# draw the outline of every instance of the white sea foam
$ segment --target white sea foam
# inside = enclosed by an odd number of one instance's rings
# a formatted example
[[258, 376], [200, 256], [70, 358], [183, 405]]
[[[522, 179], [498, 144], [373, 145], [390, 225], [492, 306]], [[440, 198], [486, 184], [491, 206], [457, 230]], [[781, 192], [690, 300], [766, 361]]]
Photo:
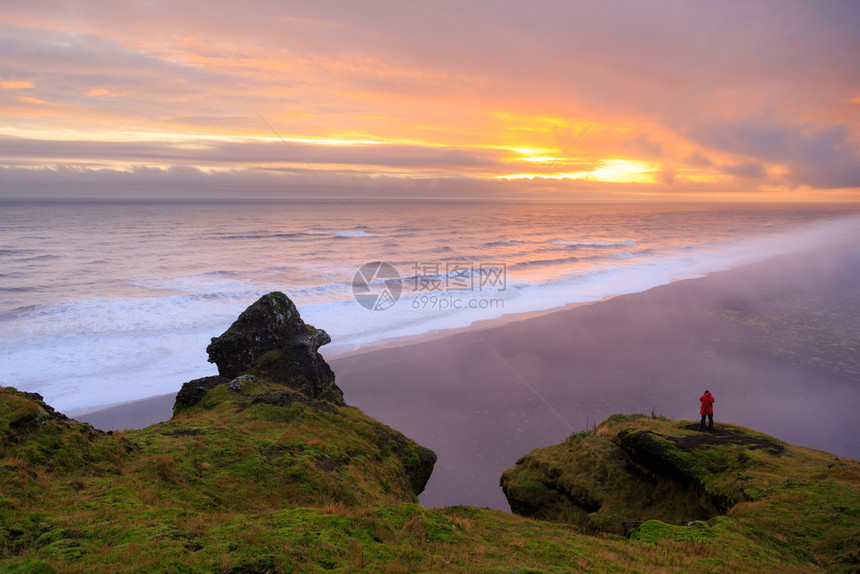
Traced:
[[[414, 337], [436, 330], [465, 328], [478, 321], [502, 318], [507, 315], [545, 311], [575, 303], [591, 302], [618, 295], [636, 293], [677, 280], [693, 278], [778, 255], [822, 246], [850, 232], [856, 234], [860, 228], [860, 220], [855, 219], [815, 226], [802, 230], [766, 237], [734, 240], [703, 245], [692, 255], [686, 247], [645, 262], [601, 268], [592, 271], [571, 273], [558, 279], [546, 282], [508, 284], [504, 290], [425, 292], [406, 292], [394, 308], [383, 311], [363, 311], [349, 329], [338, 332], [338, 326], [332, 329], [336, 352], [399, 337]], [[337, 324], [337, 317], [348, 311], [348, 303], [341, 302], [335, 308], [324, 305], [307, 307], [304, 312], [315, 317], [316, 324]], [[490, 306], [469, 307], [470, 302], [502, 301]], [[619, 259], [632, 260], [633, 254], [625, 252]], [[455, 308], [455, 301], [461, 302], [461, 308]]]
[[323, 230], [315, 229], [307, 231], [306, 235], [326, 236], [335, 237], [385, 237], [385, 234], [371, 232], [361, 228], [354, 229], [341, 231]]
[[595, 248], [602, 247], [631, 247], [636, 246], [636, 241], [631, 240], [611, 241], [576, 241], [554, 240], [550, 243], [575, 247]]
[[335, 232], [334, 235], [345, 237], [383, 237], [386, 235], [371, 233], [361, 229], [339, 232]]
[[[755, 218], [739, 233], [735, 221], [705, 213], [715, 231], [702, 236], [701, 226], [652, 212], [635, 235], [616, 229], [587, 229], [587, 219], [560, 219], [544, 228], [526, 227], [523, 237], [505, 238], [506, 230], [479, 217], [467, 218], [455, 210], [441, 211], [431, 219], [417, 218], [406, 226], [398, 209], [377, 217], [372, 227], [338, 216], [339, 232], [315, 228], [308, 221], [338, 218], [291, 205], [288, 209], [250, 212], [240, 225], [230, 212], [213, 221], [190, 221], [188, 236], [152, 235], [153, 221], [136, 236], [133, 215], [117, 214], [112, 228], [100, 234], [88, 227], [89, 213], [72, 235], [57, 236], [49, 247], [29, 239], [26, 230], [0, 244], [4, 276], [0, 292], [0, 383], [39, 393], [60, 410], [77, 410], [174, 392], [187, 380], [216, 372], [204, 353], [210, 338], [223, 332], [246, 306], [267, 291], [282, 290], [294, 299], [306, 321], [329, 332], [334, 342], [323, 350], [327, 356], [403, 336], [419, 336], [434, 330], [465, 328], [478, 321], [531, 312], [633, 292], [804, 247], [819, 245], [859, 228], [857, 219], [811, 223], [815, 218], [791, 219], [790, 212], [780, 225], [768, 214], [768, 228]], [[400, 301], [388, 311], [369, 311], [354, 302], [351, 291], [353, 274], [363, 262], [391, 260], [402, 276]], [[504, 284], [486, 283], [481, 265], [506, 265]], [[335, 237], [385, 237], [385, 246], [368, 248], [370, 241], [328, 241]], [[94, 268], [78, 254], [97, 252], [106, 264]], [[57, 210], [58, 221], [67, 222], [69, 213]], [[284, 218], [304, 218], [286, 228]], [[572, 258], [571, 246], [586, 252]], [[175, 217], [171, 208], [164, 208], [164, 218]], [[628, 239], [599, 241], [593, 238], [632, 237]], [[21, 251], [28, 252], [28, 262], [18, 261]], [[583, 237], [589, 240], [561, 240], [557, 237]], [[438, 263], [439, 273], [426, 272]], [[448, 289], [465, 282], [466, 289]]]

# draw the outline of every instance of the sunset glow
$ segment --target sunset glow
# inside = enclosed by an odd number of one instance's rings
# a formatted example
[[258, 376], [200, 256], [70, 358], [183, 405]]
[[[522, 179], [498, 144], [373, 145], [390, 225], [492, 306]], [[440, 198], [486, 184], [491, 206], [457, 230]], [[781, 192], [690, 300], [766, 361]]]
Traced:
[[[439, 3], [418, 8], [383, 2], [371, 10], [345, 2], [336, 10], [313, 3], [253, 4], [233, 9], [200, 11], [195, 3], [153, 3], [143, 7], [91, 2], [78, 5], [72, 17], [60, 2], [10, 4], [0, 16], [4, 64], [0, 85], [3, 196], [29, 197], [49, 187], [62, 196], [68, 187], [86, 186], [96, 196], [121, 193], [101, 179], [112, 171], [137, 174], [137, 183], [155, 197], [179, 167], [185, 170], [173, 187], [179, 190], [197, 172], [216, 195], [225, 195], [219, 173], [229, 173], [231, 190], [239, 180], [248, 194], [280, 197], [311, 196], [323, 173], [345, 194], [364, 193], [377, 175], [374, 192], [408, 198], [418, 181], [437, 180], [438, 195], [460, 196], [466, 188], [501, 197], [512, 191], [503, 181], [538, 178], [545, 184], [533, 190], [535, 199], [610, 199], [623, 198], [856, 200], [860, 191], [860, 112], [857, 91], [860, 13], [855, 4], [778, 3], [719, 7], [698, 1], [654, 9], [634, 2], [622, 10], [589, 3], [564, 6], [537, 3], [528, 7]], [[154, 167], [165, 172], [154, 178], [144, 170]]]

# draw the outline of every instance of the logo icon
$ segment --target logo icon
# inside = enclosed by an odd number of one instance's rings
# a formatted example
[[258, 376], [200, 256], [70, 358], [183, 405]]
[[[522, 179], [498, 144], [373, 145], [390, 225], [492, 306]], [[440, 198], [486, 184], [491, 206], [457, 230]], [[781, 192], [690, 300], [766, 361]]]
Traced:
[[353, 295], [357, 302], [368, 310], [377, 311], [389, 309], [398, 301], [402, 291], [402, 285], [401, 278], [394, 266], [386, 262], [376, 261], [366, 263], [357, 270], [354, 276], [352, 284]]

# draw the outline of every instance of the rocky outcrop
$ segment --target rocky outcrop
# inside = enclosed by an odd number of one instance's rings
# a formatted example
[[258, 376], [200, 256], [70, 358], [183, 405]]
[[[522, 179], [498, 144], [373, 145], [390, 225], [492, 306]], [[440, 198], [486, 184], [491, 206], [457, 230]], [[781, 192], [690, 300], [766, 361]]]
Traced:
[[220, 376], [211, 376], [190, 381], [184, 384], [176, 396], [174, 404], [174, 414], [187, 409], [198, 403], [205, 395], [208, 390], [221, 384], [228, 383], [230, 380]]
[[343, 393], [335, 383], [334, 373], [318, 351], [319, 347], [330, 342], [330, 336], [324, 331], [305, 324], [294, 304], [284, 293], [272, 292], [262, 297], [246, 309], [224, 334], [213, 339], [207, 350], [209, 361], [216, 364], [221, 377], [233, 379], [243, 374], [250, 373], [301, 391], [311, 398], [343, 405]]
[[[213, 338], [207, 349], [209, 360], [218, 366], [219, 376], [200, 379], [185, 384], [177, 397], [177, 405], [190, 405], [200, 401], [209, 389], [224, 383], [241, 395], [242, 379], [251, 375], [266, 381], [280, 383], [300, 392], [281, 391], [252, 397], [251, 404], [262, 403], [285, 407], [298, 402], [331, 412], [335, 408], [324, 401], [344, 405], [342, 392], [335, 383], [335, 375], [318, 351], [319, 347], [330, 342], [330, 336], [324, 331], [305, 324], [292, 301], [284, 293], [274, 292], [262, 297], [246, 309], [223, 335]], [[377, 443], [382, 445], [402, 462], [405, 475], [415, 495], [421, 493], [430, 477], [436, 461], [435, 453], [413, 442], [400, 433], [383, 425], [374, 426]]]
[[603, 423], [594, 431], [574, 434], [565, 444], [535, 450], [522, 458], [501, 476], [501, 485], [513, 512], [526, 516], [578, 524], [593, 529], [621, 534], [630, 531], [629, 525], [655, 518], [677, 524], [697, 520], [705, 520], [726, 512], [736, 504], [757, 499], [760, 489], [751, 484], [746, 472], [763, 458], [780, 457], [786, 448], [773, 438], [731, 425], [723, 425], [713, 432], [698, 432], [698, 425], [634, 415], [629, 417], [615, 415]]
[[[335, 384], [333, 371], [318, 352], [320, 346], [331, 341], [324, 331], [305, 324], [292, 301], [284, 293], [274, 292], [262, 297], [246, 309], [224, 334], [213, 339], [207, 349], [209, 360], [218, 366], [219, 375], [192, 380], [183, 385], [175, 399], [174, 416], [182, 413], [193, 417], [196, 405], [203, 404], [206, 410], [224, 409], [228, 403], [239, 411], [250, 413], [264, 409], [267, 417], [287, 421], [299, 411], [306, 413], [308, 419], [316, 417], [334, 417], [332, 425], [340, 425], [357, 416], [354, 409], [345, 408], [342, 392]], [[315, 468], [331, 471], [367, 456], [382, 460], [396, 461], [394, 466], [401, 469], [399, 479], [412, 497], [422, 492], [431, 475], [436, 459], [435, 453], [417, 444], [400, 433], [375, 421], [369, 420], [360, 432], [371, 450], [363, 453], [352, 449], [332, 455], [326, 454], [315, 463]], [[318, 433], [327, 434], [331, 430], [321, 423]]]

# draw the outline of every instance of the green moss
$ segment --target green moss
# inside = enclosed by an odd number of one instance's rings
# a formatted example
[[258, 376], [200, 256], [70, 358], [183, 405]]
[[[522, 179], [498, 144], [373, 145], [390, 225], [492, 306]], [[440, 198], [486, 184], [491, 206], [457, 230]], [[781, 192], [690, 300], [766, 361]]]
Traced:
[[[618, 534], [624, 521], [641, 521], [630, 538], [651, 543], [714, 546], [727, 554], [720, 562], [727, 570], [729, 562], [749, 560], [754, 555], [784, 560], [802, 570], [819, 567], [842, 571], [857, 553], [854, 542], [860, 523], [855, 511], [860, 503], [860, 465], [855, 461], [840, 461], [843, 466], [831, 465], [832, 455], [791, 446], [741, 426], [723, 425], [714, 433], [700, 433], [693, 424], [654, 418], [614, 416], [597, 427], [596, 432], [576, 434], [560, 445], [535, 450], [503, 474], [502, 482], [514, 510]], [[699, 564], [706, 566], [710, 563], [704, 557]]]
[[0, 435], [6, 435], [16, 430], [36, 422], [39, 414], [39, 406], [35, 401], [27, 399], [10, 387], [5, 387], [0, 390], [0, 397], [2, 397], [2, 401], [0, 401]]
[[581, 441], [591, 436], [594, 431], [583, 431], [577, 432], [572, 434], [568, 439], [569, 443], [573, 443], [577, 441]]
[[267, 368], [281, 360], [283, 354], [282, 350], [278, 349], [273, 349], [268, 351], [262, 355], [257, 359], [257, 366], [263, 368]]
[[58, 571], [48, 564], [40, 560], [24, 559], [19, 561], [0, 566], [0, 574], [54, 574]]
[[[245, 383], [239, 393], [220, 385], [208, 390], [202, 401], [168, 422], [137, 431], [108, 434], [51, 415], [42, 402], [11, 389], [0, 390], [0, 416], [4, 417], [12, 440], [0, 441], [0, 572], [246, 572], [339, 571], [620, 572], [753, 571], [762, 572], [849, 571], [857, 562], [856, 534], [860, 517], [860, 467], [853, 461], [828, 468], [831, 456], [792, 447], [779, 454], [740, 445], [705, 445], [691, 454], [682, 441], [699, 435], [674, 422], [642, 416], [614, 417], [592, 431], [571, 436], [564, 444], [532, 452], [510, 473], [513, 485], [534, 496], [535, 504], [575, 499], [598, 510], [560, 510], [557, 517], [583, 526], [533, 520], [495, 511], [464, 506], [430, 510], [414, 503], [413, 472], [425, 465], [425, 449], [353, 408], [297, 400], [269, 401], [284, 389], [262, 379]], [[700, 480], [701, 489], [659, 486], [654, 470], [639, 469], [647, 479], [637, 482], [621, 472], [633, 463], [615, 438], [620, 431], [648, 432], [671, 463]], [[718, 516], [684, 527], [666, 517], [673, 512], [682, 516], [694, 502], [727, 493], [741, 497], [730, 509], [731, 519]], [[646, 521], [628, 538], [604, 534], [592, 536], [588, 529], [610, 530], [629, 518]], [[764, 440], [761, 434], [738, 428], [737, 435]]]
[[618, 413], [610, 416], [608, 421], [614, 423], [634, 421], [642, 418], [646, 418], [646, 415], [642, 414], [638, 414], [626, 415]]
[[720, 526], [716, 528], [703, 521], [697, 521], [683, 525], [672, 525], [656, 520], [647, 520], [631, 533], [631, 538], [645, 542], [655, 542], [669, 540], [680, 542], [703, 543], [713, 540], [717, 533], [719, 528], [724, 528], [726, 523], [716, 522]]

